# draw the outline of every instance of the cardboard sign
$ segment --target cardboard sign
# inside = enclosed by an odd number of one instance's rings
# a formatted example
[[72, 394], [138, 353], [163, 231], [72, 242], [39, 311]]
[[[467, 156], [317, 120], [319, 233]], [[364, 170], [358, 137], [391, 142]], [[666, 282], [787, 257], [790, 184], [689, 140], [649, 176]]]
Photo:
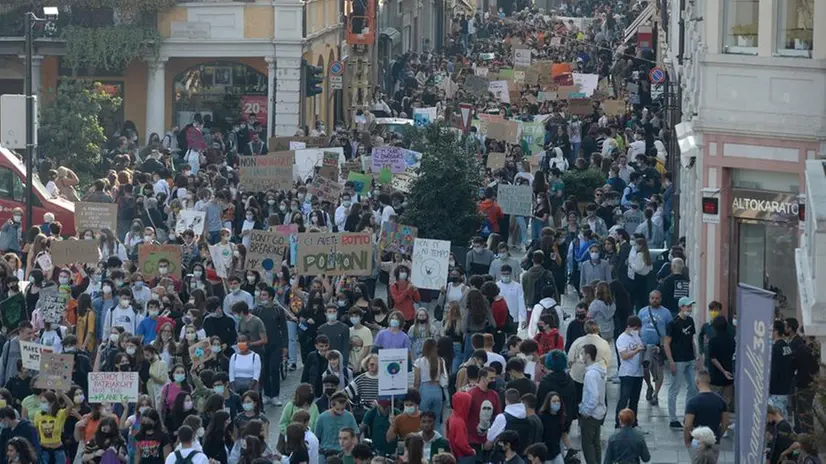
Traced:
[[404, 254], [408, 254], [412, 252], [415, 238], [417, 237], [418, 229], [414, 227], [391, 222], [382, 223], [378, 246], [384, 252], [399, 252]]
[[21, 322], [27, 319], [26, 310], [26, 304], [23, 290], [20, 292], [0, 302], [0, 321], [3, 327], [7, 328], [8, 332], [17, 328]]
[[412, 187], [412, 183], [418, 179], [418, 175], [413, 172], [408, 170], [401, 174], [394, 175], [392, 181], [392, 186], [394, 190], [399, 191], [405, 193], [410, 193]]
[[489, 80], [485, 77], [474, 75], [470, 75], [465, 77], [464, 90], [474, 96], [481, 97], [486, 96], [489, 90]]
[[254, 270], [259, 272], [278, 271], [287, 253], [290, 242], [288, 235], [282, 233], [257, 230], [251, 230], [249, 238], [249, 243], [247, 250], [245, 268], [247, 270]]
[[476, 67], [474, 71], [474, 75], [476, 76], [483, 77], [483, 78], [488, 76], [489, 72], [489, 68], [487, 67]]
[[190, 346], [189, 349], [190, 358], [194, 367], [196, 367], [210, 360], [215, 359], [216, 355], [211, 349], [211, 341], [208, 339], [202, 340]]
[[437, 115], [437, 107], [429, 107], [427, 108], [413, 108], [413, 115], [414, 125], [417, 127], [423, 127], [435, 122]]
[[371, 168], [372, 172], [380, 172], [382, 168], [389, 167], [392, 173], [399, 173], [404, 172], [406, 168], [405, 149], [401, 147], [377, 147], [372, 149], [372, 166]]
[[514, 48], [513, 53], [513, 62], [515, 67], [527, 68], [531, 66], [532, 57], [530, 49], [522, 48]]
[[450, 246], [452, 242], [448, 241], [425, 239], [416, 238], [414, 244], [411, 274], [411, 283], [419, 288], [437, 290], [446, 285], [449, 269]]
[[372, 186], [373, 179], [372, 176], [359, 172], [351, 171], [348, 173], [347, 180], [354, 183], [354, 191], [362, 195], [365, 195], [369, 193]]
[[214, 267], [218, 276], [222, 278], [229, 278], [229, 272], [232, 266], [233, 254], [233, 248], [231, 243], [224, 245], [220, 243], [209, 247], [210, 251], [210, 256], [213, 262]]
[[138, 372], [90, 372], [88, 375], [88, 403], [120, 403], [125, 400], [131, 403], [137, 402], [138, 396], [138, 389], [140, 381]]
[[341, 170], [340, 177], [344, 179], [349, 179], [349, 172], [357, 172], [361, 171], [361, 165], [360, 160], [350, 160], [341, 166]]
[[323, 165], [325, 154], [329, 152], [334, 152], [339, 154], [339, 166], [346, 161], [343, 153], [343, 147], [338, 147], [331, 147], [322, 149], [312, 148], [294, 151], [293, 179], [297, 180], [306, 181], [308, 178], [313, 176], [316, 168], [320, 169]]
[[115, 232], [117, 231], [117, 225], [118, 205], [110, 203], [82, 202], [75, 202], [75, 227], [77, 231], [81, 232], [88, 229], [95, 231], [106, 229]]
[[616, 116], [625, 114], [626, 109], [626, 105], [625, 101], [619, 100], [605, 100], [602, 104], [606, 115]]
[[558, 93], [555, 91], [539, 91], [537, 97], [537, 102], [556, 101], [558, 98]]
[[373, 265], [373, 244], [370, 234], [364, 233], [304, 233], [298, 235], [298, 248], [296, 268], [297, 274], [314, 276], [323, 274], [328, 276], [343, 275], [353, 276], [370, 275]]
[[41, 354], [40, 359], [39, 374], [34, 385], [37, 388], [48, 390], [68, 391], [72, 385], [72, 372], [74, 365], [74, 356], [70, 354], [59, 354], [47, 352]]
[[263, 192], [271, 189], [280, 190], [290, 190], [293, 186], [293, 167], [295, 159], [295, 151], [282, 151], [268, 154], [264, 156], [239, 156], [239, 165], [240, 183], [247, 192]]
[[506, 163], [506, 157], [505, 153], [493, 152], [489, 152], [487, 160], [487, 167], [493, 171], [504, 168]]
[[51, 254], [47, 251], [41, 251], [35, 259], [35, 262], [44, 273], [45, 274], [52, 270], [54, 266], [54, 263], [52, 259]]
[[203, 232], [205, 223], [206, 211], [183, 210], [179, 212], [175, 230], [176, 234], [181, 235], [187, 230], [192, 230], [196, 236], [203, 234]]
[[341, 194], [343, 187], [339, 182], [325, 178], [319, 174], [313, 177], [312, 182], [308, 187], [308, 193], [313, 195], [321, 201], [328, 201], [331, 203], [336, 203]]
[[139, 256], [139, 267], [140, 271], [146, 279], [152, 279], [158, 277], [162, 277], [158, 272], [158, 265], [161, 259], [165, 259], [169, 262], [168, 269], [168, 276], [173, 276], [180, 279], [181, 273], [181, 248], [177, 245], [151, 245], [143, 244], [138, 246]]
[[571, 115], [575, 115], [583, 117], [591, 115], [594, 111], [593, 106], [590, 100], [584, 99], [572, 99], [568, 101], [568, 111]]
[[52, 242], [50, 249], [51, 256], [53, 264], [59, 266], [67, 265], [75, 263], [97, 263], [100, 258], [100, 253], [97, 242], [90, 240], [60, 240]]
[[525, 185], [510, 185], [500, 184], [498, 187], [497, 200], [504, 214], [529, 217], [532, 216], [532, 204], [533, 200], [532, 191], [532, 187]]
[[23, 367], [27, 369], [37, 371], [40, 369], [41, 355], [44, 353], [48, 353], [52, 352], [52, 348], [33, 342], [28, 342], [20, 340], [21, 356]]
[[[68, 298], [66, 295], [57, 293], [53, 294], [40, 296], [38, 305], [40, 309], [40, 313], [43, 321], [53, 324], [60, 324], [63, 320]], [[41, 299], [43, 303], [39, 303]]]
[[[330, 137], [269, 137], [267, 147], [272, 152], [276, 152], [308, 148], [315, 148], [326, 147], [329, 145]], [[291, 146], [291, 143], [295, 143], [296, 144]]]
[[500, 102], [507, 103], [511, 103], [509, 95], [508, 80], [498, 80], [496, 81], [492, 81], [489, 83], [488, 92], [492, 93]]
[[534, 67], [530, 67], [524, 71], [525, 75], [524, 81], [526, 85], [534, 86], [539, 85], [539, 79], [540, 73], [538, 69]]
[[503, 141], [514, 144], [519, 143], [518, 136], [518, 125], [517, 121], [504, 120], [500, 121], [489, 121], [487, 131], [487, 138]]
[[339, 156], [337, 152], [331, 151], [325, 151], [322, 160], [322, 165], [318, 174], [328, 179], [339, 180]]

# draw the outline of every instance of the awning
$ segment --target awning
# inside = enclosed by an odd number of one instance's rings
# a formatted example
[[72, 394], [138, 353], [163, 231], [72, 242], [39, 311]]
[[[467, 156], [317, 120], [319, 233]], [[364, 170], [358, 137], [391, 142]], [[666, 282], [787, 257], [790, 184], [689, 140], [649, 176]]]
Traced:
[[392, 42], [398, 42], [401, 37], [399, 31], [391, 27], [387, 27], [380, 32], [380, 37], [384, 37], [388, 39]]
[[625, 44], [637, 33], [639, 26], [648, 23], [654, 16], [656, 9], [655, 4], [651, 2], [625, 30], [622, 43]]
[[457, 8], [461, 8], [468, 12], [474, 12], [476, 8], [467, 0], [458, 0], [457, 4], [456, 5]]

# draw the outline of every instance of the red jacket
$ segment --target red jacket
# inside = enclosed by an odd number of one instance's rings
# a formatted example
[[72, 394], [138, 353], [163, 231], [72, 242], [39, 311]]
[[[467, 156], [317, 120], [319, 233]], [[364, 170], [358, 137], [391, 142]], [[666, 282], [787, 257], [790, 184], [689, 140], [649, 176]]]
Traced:
[[491, 306], [491, 310], [497, 329], [502, 329], [505, 327], [509, 310], [506, 300], [503, 298], [497, 299], [499, 300], [494, 300]]
[[471, 401], [471, 395], [465, 392], [457, 392], [452, 397], [453, 412], [449, 417], [446, 424], [447, 439], [451, 446], [451, 451], [457, 459], [475, 455], [475, 451], [470, 446], [468, 441], [467, 422]]
[[396, 281], [390, 288], [390, 290], [394, 306], [393, 309], [399, 311], [403, 314], [406, 321], [412, 321], [415, 316], [415, 311], [413, 303], [420, 301], [420, 295], [417, 289], [410, 290], [412, 287], [409, 281]]
[[492, 199], [485, 199], [480, 203], [479, 208], [480, 212], [486, 216], [491, 226], [492, 232], [497, 233], [500, 231], [499, 222], [504, 216], [504, 214], [496, 201]]
[[554, 350], [564, 350], [564, 338], [559, 333], [558, 329], [554, 328], [549, 333], [541, 332], [537, 333], [534, 339], [539, 346], [538, 353], [541, 357], [542, 356]]

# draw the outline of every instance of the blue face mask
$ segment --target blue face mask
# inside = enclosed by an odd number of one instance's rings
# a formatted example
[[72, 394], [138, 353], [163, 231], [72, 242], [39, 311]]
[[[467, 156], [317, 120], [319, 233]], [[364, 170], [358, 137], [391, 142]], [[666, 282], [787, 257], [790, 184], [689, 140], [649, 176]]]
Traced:
[[692, 448], [696, 449], [700, 447], [700, 442], [696, 439], [692, 439], [691, 445], [691, 449]]
[[552, 413], [557, 413], [560, 411], [561, 407], [561, 403], [550, 403], [550, 406]]
[[390, 327], [396, 328], [400, 326], [400, 322], [396, 319], [391, 319], [390, 322]]

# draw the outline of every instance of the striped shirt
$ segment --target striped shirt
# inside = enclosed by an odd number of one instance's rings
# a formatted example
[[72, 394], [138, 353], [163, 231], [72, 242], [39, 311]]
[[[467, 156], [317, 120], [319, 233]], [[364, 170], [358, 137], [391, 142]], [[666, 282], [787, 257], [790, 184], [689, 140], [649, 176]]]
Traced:
[[374, 400], [378, 400], [379, 394], [379, 383], [378, 376], [372, 377], [367, 373], [363, 373], [350, 382], [345, 389], [349, 399], [352, 404], [359, 404], [368, 409], [371, 407]]

